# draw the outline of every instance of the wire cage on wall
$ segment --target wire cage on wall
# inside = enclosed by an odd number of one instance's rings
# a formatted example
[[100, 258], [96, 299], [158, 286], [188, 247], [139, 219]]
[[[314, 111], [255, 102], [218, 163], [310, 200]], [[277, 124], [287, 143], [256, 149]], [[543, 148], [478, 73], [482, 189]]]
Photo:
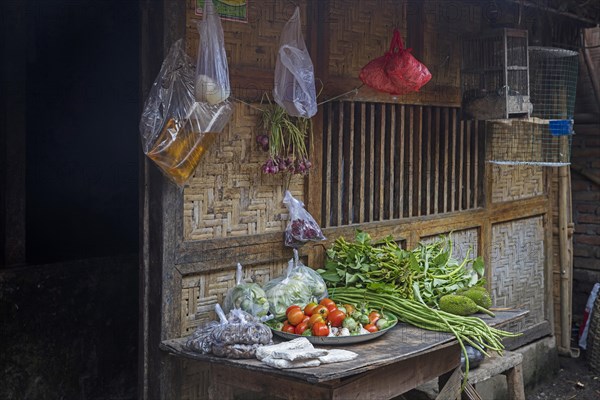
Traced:
[[529, 47], [530, 97], [533, 107], [530, 117], [511, 120], [494, 120], [486, 121], [486, 135], [488, 143], [488, 162], [500, 164], [526, 164], [546, 166], [561, 166], [570, 164], [571, 145], [573, 133], [573, 119], [578, 69], [578, 53], [570, 50], [546, 47]]
[[529, 97], [529, 71], [528, 48], [528, 35], [526, 30], [503, 28], [484, 32], [475, 36], [471, 35], [463, 37], [462, 48], [461, 81], [463, 118], [483, 120], [529, 116], [531, 112], [531, 105]]

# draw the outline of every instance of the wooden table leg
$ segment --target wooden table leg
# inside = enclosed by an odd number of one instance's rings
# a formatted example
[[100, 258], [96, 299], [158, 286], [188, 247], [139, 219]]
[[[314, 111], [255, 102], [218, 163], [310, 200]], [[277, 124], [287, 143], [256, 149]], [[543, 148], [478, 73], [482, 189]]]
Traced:
[[509, 400], [525, 400], [524, 387], [523, 377], [522, 372], [522, 364], [518, 364], [504, 373], [506, 375], [507, 381], [508, 396]]

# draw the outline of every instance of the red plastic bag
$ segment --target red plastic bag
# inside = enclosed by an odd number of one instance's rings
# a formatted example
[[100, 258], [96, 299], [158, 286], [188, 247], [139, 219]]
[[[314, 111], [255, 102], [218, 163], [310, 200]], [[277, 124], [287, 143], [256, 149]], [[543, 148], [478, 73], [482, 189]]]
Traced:
[[384, 55], [373, 60], [362, 68], [359, 77], [365, 84], [377, 90], [393, 94], [406, 94], [412, 92], [417, 91], [431, 79], [431, 74], [425, 65], [420, 62], [410, 53], [412, 49], [405, 49], [400, 35], [399, 31], [395, 28], [389, 51]]

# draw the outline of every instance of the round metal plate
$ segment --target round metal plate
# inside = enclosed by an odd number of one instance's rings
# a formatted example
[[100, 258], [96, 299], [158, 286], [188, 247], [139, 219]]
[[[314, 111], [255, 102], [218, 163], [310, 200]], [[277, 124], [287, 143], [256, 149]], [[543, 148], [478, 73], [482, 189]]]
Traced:
[[[397, 319], [393, 324], [393, 325], [383, 330], [377, 332], [351, 336], [305, 336], [312, 344], [319, 345], [326, 345], [330, 346], [354, 344], [375, 339], [383, 335], [390, 330], [394, 328], [397, 323]], [[271, 329], [274, 334], [287, 340], [292, 340], [301, 337], [301, 335], [293, 334], [288, 333]]]

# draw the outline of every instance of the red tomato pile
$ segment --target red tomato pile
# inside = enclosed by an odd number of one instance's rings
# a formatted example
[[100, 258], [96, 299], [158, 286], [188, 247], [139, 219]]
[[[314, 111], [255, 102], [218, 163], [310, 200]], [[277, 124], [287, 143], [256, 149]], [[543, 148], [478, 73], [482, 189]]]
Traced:
[[[350, 315], [359, 315], [356, 307], [350, 304], [338, 305], [331, 299], [325, 298], [318, 303], [312, 302], [306, 305], [303, 310], [299, 305], [291, 305], [286, 311], [286, 319], [283, 324], [281, 331], [288, 333], [306, 336], [329, 336], [331, 327], [340, 328], [344, 325], [344, 320]], [[364, 329], [372, 333], [378, 331], [377, 321], [382, 317], [377, 311], [371, 311], [368, 315], [368, 320], [365, 312], [364, 319]]]

